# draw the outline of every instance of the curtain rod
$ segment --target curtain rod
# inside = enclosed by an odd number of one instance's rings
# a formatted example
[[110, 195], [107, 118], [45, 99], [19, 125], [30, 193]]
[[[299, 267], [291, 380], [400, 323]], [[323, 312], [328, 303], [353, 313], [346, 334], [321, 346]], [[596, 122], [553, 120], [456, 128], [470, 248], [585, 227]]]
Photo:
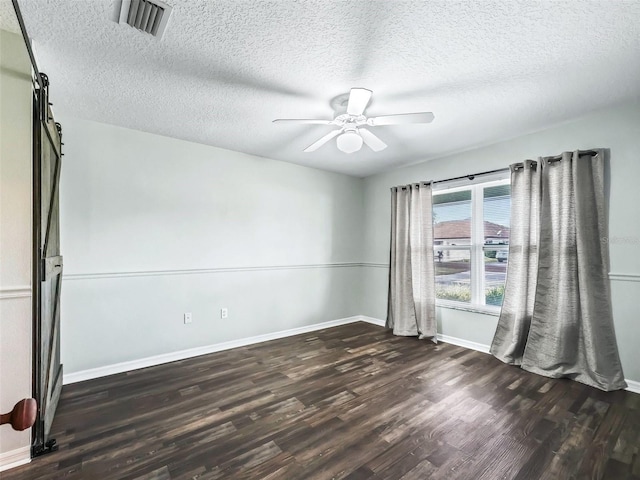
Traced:
[[[578, 153], [584, 155], [588, 155], [595, 156], [599, 154], [599, 152], [595, 150], [587, 150], [581, 151], [583, 150], [578, 150]], [[550, 157], [542, 157], [550, 161], [554, 161], [562, 159], [563, 155], [564, 154], [562, 154]]]
[[[583, 155], [597, 156], [601, 152], [594, 150], [578, 150], [578, 154]], [[563, 154], [547, 157], [541, 157], [550, 163], [562, 160]], [[521, 162], [514, 165], [514, 170], [519, 170], [525, 167], [524, 166], [525, 162]], [[532, 161], [532, 165], [536, 165], [537, 163], [536, 161]]]
[[[476, 176], [488, 175], [490, 174], [506, 172], [510, 170], [510, 167], [500, 169], [492, 170], [478, 173], [466, 175], [439, 180], [431, 181], [421, 181], [410, 185], [416, 185], [419, 187], [421, 183], [426, 185], [447, 182], [457, 180], [465, 179], [474, 180]], [[578, 150], [579, 154], [595, 156], [599, 154], [599, 152], [595, 150], [583, 150], [585, 151]], [[550, 161], [556, 161], [562, 159], [563, 154], [550, 157], [543, 157]], [[407, 188], [407, 185], [401, 185], [403, 186], [392, 187], [395, 188], [400, 188], [402, 189]]]
[[[500, 173], [509, 171], [509, 167], [472, 174], [455, 177], [440, 180], [428, 181], [423, 181], [415, 183], [409, 185], [417, 185], [418, 187], [422, 184], [426, 185], [446, 182], [463, 179], [474, 180], [476, 176], [480, 176], [492, 174], [496, 173]], [[401, 186], [394, 187], [392, 188], [397, 188], [404, 189], [408, 187], [406, 184]]]
[[509, 167], [505, 168], [488, 171], [472, 174], [454, 177], [447, 179], [433, 181], [432, 183], [441, 183], [446, 182], [463, 179], [474, 180], [476, 176], [480, 176], [492, 174], [496, 173], [500, 173], [509, 171]]

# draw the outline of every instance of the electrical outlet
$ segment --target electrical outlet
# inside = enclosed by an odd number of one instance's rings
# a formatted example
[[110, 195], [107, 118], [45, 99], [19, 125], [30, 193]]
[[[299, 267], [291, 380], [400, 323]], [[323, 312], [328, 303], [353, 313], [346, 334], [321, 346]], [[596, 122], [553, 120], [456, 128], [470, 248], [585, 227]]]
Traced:
[[225, 319], [228, 318], [228, 309], [226, 308], [221, 308], [220, 313], [220, 317], [221, 319]]
[[192, 313], [188, 312], [190, 313], [184, 313], [184, 324], [188, 324], [192, 323]]

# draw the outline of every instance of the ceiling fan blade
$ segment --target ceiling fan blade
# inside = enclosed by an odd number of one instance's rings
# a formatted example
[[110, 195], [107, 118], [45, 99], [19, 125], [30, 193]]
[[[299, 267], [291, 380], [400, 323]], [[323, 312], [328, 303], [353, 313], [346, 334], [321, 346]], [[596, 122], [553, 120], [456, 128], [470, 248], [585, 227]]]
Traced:
[[377, 152], [387, 148], [387, 146], [384, 142], [371, 132], [364, 128], [359, 128], [358, 130], [365, 144], [374, 151]]
[[357, 116], [362, 115], [365, 109], [369, 102], [372, 95], [372, 91], [367, 89], [361, 88], [351, 88], [347, 108], [347, 112], [349, 115], [353, 115]]
[[307, 153], [313, 152], [333, 138], [340, 134], [342, 131], [342, 129], [337, 129], [330, 132], [303, 150]]
[[333, 123], [333, 120], [310, 119], [276, 119], [271, 122], [276, 123], [286, 123], [309, 124], [316, 124], [329, 125]]
[[435, 118], [433, 112], [421, 112], [417, 113], [396, 114], [369, 118], [366, 123], [371, 126], [391, 125], [410, 124], [431, 123]]

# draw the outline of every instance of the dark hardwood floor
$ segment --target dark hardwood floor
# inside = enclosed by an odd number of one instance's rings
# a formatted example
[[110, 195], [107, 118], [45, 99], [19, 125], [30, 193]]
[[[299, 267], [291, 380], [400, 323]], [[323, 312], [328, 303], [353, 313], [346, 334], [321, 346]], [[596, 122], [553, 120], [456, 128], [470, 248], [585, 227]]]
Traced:
[[503, 364], [491, 356], [451, 345], [394, 336], [381, 327], [357, 323], [67, 386], [65, 385], [53, 429], [61, 450], [33, 460], [31, 464], [1, 473], [3, 480], [32, 479], [286, 479], [302, 480], [463, 479], [640, 479], [640, 395], [622, 391], [607, 393], [567, 380], [551, 380]]

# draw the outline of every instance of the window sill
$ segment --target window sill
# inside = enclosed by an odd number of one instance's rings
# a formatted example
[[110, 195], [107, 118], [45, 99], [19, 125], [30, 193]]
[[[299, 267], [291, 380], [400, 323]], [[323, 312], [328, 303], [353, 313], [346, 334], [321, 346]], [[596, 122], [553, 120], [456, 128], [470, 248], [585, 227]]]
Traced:
[[436, 307], [446, 308], [451, 309], [471, 312], [494, 316], [499, 316], [502, 308], [496, 307], [464, 304], [459, 302], [455, 302], [443, 300], [436, 300]]

